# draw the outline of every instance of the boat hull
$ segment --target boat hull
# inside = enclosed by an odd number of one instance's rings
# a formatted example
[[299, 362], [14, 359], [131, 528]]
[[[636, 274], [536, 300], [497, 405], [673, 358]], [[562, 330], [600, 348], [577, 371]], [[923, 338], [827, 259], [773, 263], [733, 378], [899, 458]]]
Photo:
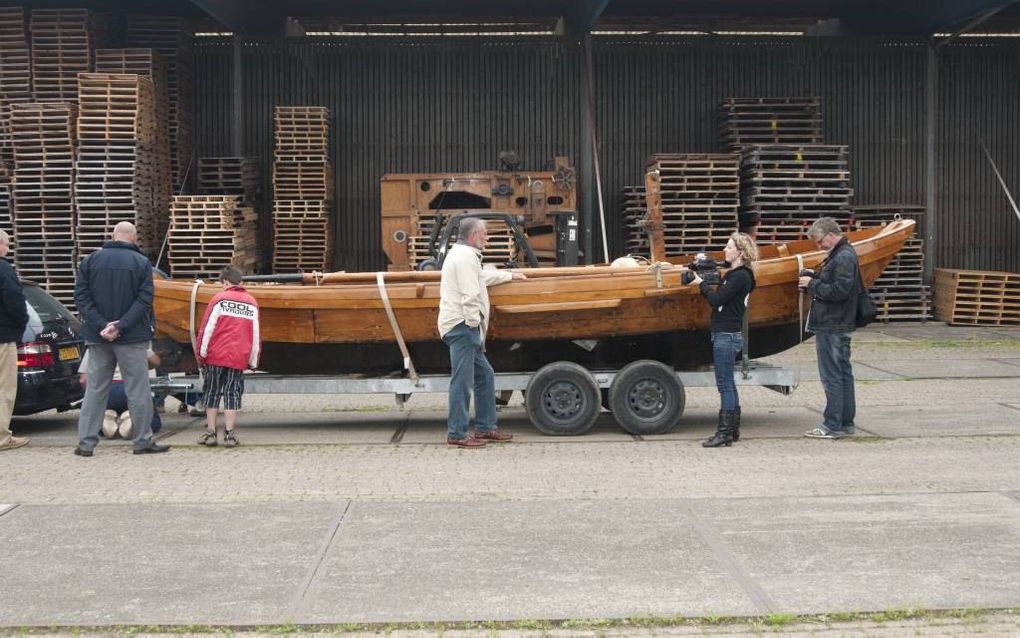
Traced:
[[[489, 288], [492, 316], [486, 349], [494, 368], [503, 372], [530, 371], [555, 361], [572, 361], [591, 369], [614, 369], [638, 359], [653, 359], [683, 370], [710, 364], [712, 356], [708, 330], [710, 309], [696, 287], [681, 284], [681, 268], [668, 265], [657, 267], [540, 269], [529, 271], [529, 279]], [[415, 369], [421, 373], [449, 372], [448, 351], [437, 333], [439, 273], [427, 273], [343, 273], [312, 277], [309, 285], [253, 285], [248, 288], [260, 303], [263, 350], [259, 370], [280, 374], [399, 374], [405, 369], [397, 332], [406, 344]], [[799, 326], [809, 307], [796, 288], [800, 267], [817, 268], [826, 255], [807, 240], [780, 246], [764, 246], [749, 307], [751, 357], [762, 357], [789, 349], [801, 340]], [[180, 281], [157, 280], [155, 298], [157, 333], [190, 350], [192, 315], [199, 321], [217, 286]], [[899, 221], [887, 227], [852, 234], [866, 285], [875, 280], [914, 230], [912, 221]], [[187, 355], [171, 368], [184, 371], [195, 366]], [[387, 314], [387, 302], [396, 321], [396, 329]]]

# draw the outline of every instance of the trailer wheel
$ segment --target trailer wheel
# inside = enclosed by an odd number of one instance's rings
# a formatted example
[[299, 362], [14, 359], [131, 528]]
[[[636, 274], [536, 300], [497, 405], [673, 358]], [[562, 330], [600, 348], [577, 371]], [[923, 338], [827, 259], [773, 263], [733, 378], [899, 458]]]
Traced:
[[547, 435], [580, 435], [590, 430], [598, 416], [600, 409], [600, 398], [599, 386], [591, 374], [584, 367], [568, 362], [555, 362], [542, 367], [529, 382], [525, 395], [526, 410], [532, 423], [538, 430]]
[[672, 431], [677, 425], [685, 407], [685, 390], [672, 368], [656, 361], [640, 360], [629, 364], [621, 370], [612, 383], [609, 396], [612, 413], [619, 424], [629, 433], [638, 435], [663, 434]]

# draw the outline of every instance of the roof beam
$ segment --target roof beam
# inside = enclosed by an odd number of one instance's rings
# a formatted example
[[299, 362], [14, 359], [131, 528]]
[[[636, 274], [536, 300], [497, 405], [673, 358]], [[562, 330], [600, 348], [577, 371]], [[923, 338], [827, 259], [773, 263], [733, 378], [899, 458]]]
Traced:
[[908, 0], [892, 3], [887, 0], [868, 0], [858, 5], [843, 5], [837, 15], [844, 34], [861, 35], [901, 35], [930, 36], [935, 33], [953, 31], [965, 24], [964, 31], [970, 29], [1014, 3], [1018, 0]]
[[925, 30], [930, 34], [945, 31], [950, 31], [957, 27], [964, 27], [959, 33], [966, 32], [1017, 1], [1015, 0], [941, 0], [929, 4], [925, 3], [922, 9], [926, 14]]
[[281, 36], [285, 34], [287, 13], [285, 9], [281, 10], [281, 3], [264, 0], [189, 0], [193, 4], [236, 34], [252, 36]]
[[576, 0], [573, 4], [572, 9], [564, 15], [567, 32], [573, 35], [583, 35], [589, 33], [594, 27], [609, 4], [609, 0]]

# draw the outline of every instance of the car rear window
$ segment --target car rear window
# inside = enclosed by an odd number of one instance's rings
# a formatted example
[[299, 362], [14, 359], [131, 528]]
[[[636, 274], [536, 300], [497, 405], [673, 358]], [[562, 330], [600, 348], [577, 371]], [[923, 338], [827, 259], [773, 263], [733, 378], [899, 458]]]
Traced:
[[26, 285], [24, 288], [24, 293], [27, 300], [34, 309], [42, 322], [46, 322], [59, 319], [74, 320], [73, 316], [67, 308], [54, 298], [37, 286]]

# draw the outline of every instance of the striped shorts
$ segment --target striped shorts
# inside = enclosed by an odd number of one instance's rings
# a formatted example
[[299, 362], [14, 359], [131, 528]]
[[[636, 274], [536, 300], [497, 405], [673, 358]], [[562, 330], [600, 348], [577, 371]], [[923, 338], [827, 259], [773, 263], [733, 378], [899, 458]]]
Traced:
[[222, 397], [224, 410], [241, 410], [241, 400], [244, 390], [243, 370], [211, 365], [205, 365], [204, 372], [203, 397], [206, 407], [218, 408]]

